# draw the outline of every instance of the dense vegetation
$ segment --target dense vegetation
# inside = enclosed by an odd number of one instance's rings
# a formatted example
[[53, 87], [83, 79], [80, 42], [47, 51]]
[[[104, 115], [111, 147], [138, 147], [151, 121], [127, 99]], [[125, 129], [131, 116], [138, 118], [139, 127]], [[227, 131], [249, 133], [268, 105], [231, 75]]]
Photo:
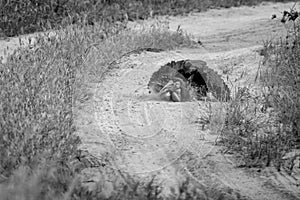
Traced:
[[64, 27], [70, 24], [79, 23], [92, 25], [98, 23], [108, 26], [112, 23], [118, 21], [122, 22], [126, 19], [130, 20], [141, 19], [145, 19], [150, 16], [159, 15], [174, 15], [186, 13], [193, 11], [203, 11], [213, 7], [223, 7], [227, 8], [232, 6], [251, 5], [261, 2], [261, 0], [221, 0], [217, 1], [211, 0], [166, 0], [124, 0], [89, 0], [85, 1], [79, 0], [16, 0], [12, 1], [8, 0], [0, 0], [0, 34], [2, 32], [7, 36], [15, 36], [19, 34], [31, 33], [38, 31], [42, 31], [54, 28]]

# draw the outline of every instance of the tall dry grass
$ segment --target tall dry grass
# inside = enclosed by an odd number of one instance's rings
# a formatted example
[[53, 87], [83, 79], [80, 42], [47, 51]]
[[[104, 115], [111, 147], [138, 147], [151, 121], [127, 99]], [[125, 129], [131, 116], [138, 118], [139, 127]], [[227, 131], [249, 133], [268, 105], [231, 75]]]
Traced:
[[232, 101], [228, 106], [225, 126], [221, 132], [222, 136], [221, 142], [227, 147], [227, 151], [235, 152], [241, 159], [240, 166], [257, 167], [274, 166], [278, 171], [285, 170], [291, 174], [296, 166], [296, 161], [300, 156], [300, 92], [300, 56], [300, 46], [299, 23], [296, 22], [298, 13], [294, 8], [290, 11], [285, 11], [282, 22], [285, 23], [288, 21], [292, 24], [291, 30], [287, 30], [288, 35], [284, 38], [278, 41], [269, 41], [265, 42], [264, 55], [264, 66], [261, 67], [258, 73], [258, 84], [261, 88], [258, 93], [253, 93], [250, 88], [244, 87], [239, 89]]

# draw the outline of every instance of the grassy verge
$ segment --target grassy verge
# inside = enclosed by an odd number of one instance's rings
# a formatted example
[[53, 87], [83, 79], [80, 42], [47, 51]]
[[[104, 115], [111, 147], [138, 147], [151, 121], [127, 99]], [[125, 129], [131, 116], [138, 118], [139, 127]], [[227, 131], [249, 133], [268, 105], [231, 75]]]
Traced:
[[274, 166], [279, 171], [285, 169], [288, 173], [292, 173], [297, 159], [300, 155], [299, 147], [300, 135], [300, 83], [299, 79], [300, 75], [300, 45], [299, 24], [292, 22], [299, 19], [295, 16], [299, 14], [295, 11], [291, 11], [289, 15], [285, 10], [282, 22], [284, 23], [290, 19], [290, 23], [295, 25], [289, 33], [286, 38], [279, 41], [269, 41], [265, 43], [265, 49], [263, 50], [265, 58], [265, 65], [261, 67], [260, 74], [258, 81], [262, 89], [259, 93], [255, 94], [248, 88], [239, 88], [235, 97], [228, 107], [225, 126], [222, 133], [222, 141], [227, 147], [229, 151], [236, 152], [242, 159], [241, 166], [256, 167]]

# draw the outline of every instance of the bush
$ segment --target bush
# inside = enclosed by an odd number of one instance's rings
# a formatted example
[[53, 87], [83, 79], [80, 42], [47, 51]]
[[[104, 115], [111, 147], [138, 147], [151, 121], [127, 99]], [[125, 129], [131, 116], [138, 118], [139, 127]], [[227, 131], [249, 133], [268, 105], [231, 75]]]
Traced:
[[68, 25], [76, 23], [92, 24], [97, 21], [102, 21], [103, 23], [121, 20], [121, 12], [118, 6], [105, 4], [106, 1], [85, 1], [75, 0], [71, 1], [65, 0], [18, 0], [14, 1], [1, 1], [0, 8], [1, 6], [0, 29], [8, 36], [14, 36], [20, 34], [30, 33], [38, 31], [43, 31], [54, 28], [65, 27]]
[[36, 43], [40, 46], [33, 50], [28, 48], [15, 52], [6, 64], [0, 64], [0, 108], [1, 112], [0, 117], [1, 137], [0, 135], [1, 168], [8, 175], [21, 164], [25, 164], [37, 162], [36, 158], [44, 157], [51, 160], [54, 159], [68, 160], [76, 151], [78, 140], [73, 134], [75, 130], [73, 123], [73, 95], [75, 90], [76, 68], [82, 63], [82, 59], [78, 55], [78, 50], [76, 42], [70, 43], [66, 40], [53, 38], [46, 42], [41, 36]]
[[43, 160], [38, 167], [30, 168], [27, 166], [22, 166], [15, 170], [12, 175], [9, 179], [5, 184], [0, 184], [0, 191], [1, 199], [6, 200], [35, 200], [42, 199], [46, 200], [55, 199], [67, 199], [65, 197], [69, 196], [75, 186], [78, 185], [78, 180], [75, 175], [74, 171], [73, 171], [64, 163], [59, 163], [51, 162]]
[[255, 94], [251, 93], [249, 88], [243, 87], [244, 88], [239, 88], [235, 97], [230, 103], [227, 108], [227, 114], [225, 120], [225, 125], [221, 131], [222, 131], [221, 143], [227, 147], [226, 153], [227, 152], [237, 153], [239, 159], [238, 164], [241, 167], [264, 167], [274, 165], [280, 170], [282, 158], [285, 154], [291, 150], [291, 137], [288, 135], [280, 131], [281, 126], [277, 121], [277, 113], [269, 111], [267, 113], [262, 109], [266, 100], [259, 94]]
[[[300, 24], [295, 23], [292, 32], [283, 40], [276, 42], [271, 42], [268, 49], [268, 56], [266, 59], [268, 62], [268, 66], [265, 70], [261, 78], [261, 81], [266, 89], [265, 96], [266, 106], [273, 108], [276, 113], [278, 113], [278, 123], [282, 124], [282, 131], [287, 134], [292, 136], [294, 138], [293, 143], [296, 143], [300, 141], [300, 82], [299, 78], [300, 76], [300, 57], [299, 59], [300, 51]], [[298, 20], [296, 16], [294, 21]]]

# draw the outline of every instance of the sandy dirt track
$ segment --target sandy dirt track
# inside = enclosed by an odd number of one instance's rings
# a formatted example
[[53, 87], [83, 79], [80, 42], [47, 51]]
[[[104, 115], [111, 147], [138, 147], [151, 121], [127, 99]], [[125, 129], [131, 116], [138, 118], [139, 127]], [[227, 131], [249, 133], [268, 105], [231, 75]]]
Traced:
[[[218, 136], [214, 131], [214, 127], [205, 125], [200, 119], [207, 118], [209, 109], [217, 110], [223, 107], [222, 103], [210, 102], [192, 102], [176, 103], [159, 101], [148, 98], [147, 84], [152, 74], [165, 64], [171, 61], [177, 61], [186, 59], [206, 61], [208, 65], [223, 77], [225, 81], [232, 90], [237, 86], [248, 86], [254, 83], [255, 76], [263, 58], [258, 53], [262, 47], [262, 40], [278, 38], [285, 33], [284, 26], [276, 20], [270, 20], [272, 14], [280, 15], [280, 12], [291, 7], [293, 3], [284, 4], [280, 3], [274, 4], [265, 3], [259, 6], [212, 10], [202, 13], [194, 13], [184, 17], [168, 17], [171, 30], [176, 30], [179, 26], [185, 31], [194, 35], [196, 41], [201, 41], [202, 45], [194, 49], [179, 49], [175, 51], [163, 52], [144, 52], [123, 57], [114, 63], [102, 82], [93, 86], [93, 98], [77, 111], [77, 122], [79, 129], [78, 133], [82, 139], [82, 149], [87, 151], [102, 162], [103, 166], [84, 170], [85, 182], [93, 188], [93, 182], [106, 179], [105, 190], [108, 196], [112, 186], [113, 180], [108, 176], [104, 177], [99, 171], [108, 170], [106, 162], [113, 163], [115, 169], [126, 172], [142, 181], [149, 181], [152, 175], [156, 175], [156, 181], [165, 187], [163, 194], [169, 194], [169, 187], [176, 187], [186, 175], [196, 184], [200, 185], [209, 193], [211, 198], [215, 199], [222, 194], [227, 199], [280, 200], [289, 200], [300, 199], [300, 169], [292, 176], [278, 172], [271, 168], [258, 172], [254, 169], [248, 170], [241, 168], [237, 168], [231, 155], [224, 155], [219, 152], [221, 147], [213, 145]], [[0, 41], [0, 52], [3, 53], [5, 48], [13, 49], [17, 47], [18, 39], [13, 39], [9, 41]], [[133, 28], [138, 28], [139, 22], [129, 25]], [[230, 74], [223, 74], [225, 69], [230, 69]], [[142, 23], [152, 23], [151, 20]], [[244, 78], [239, 79], [242, 73]]]
[[[157, 181], [165, 186], [164, 195], [169, 193], [168, 187], [175, 186], [187, 176], [207, 190], [213, 200], [222, 194], [228, 199], [255, 199], [259, 200], [276, 199], [299, 199], [299, 171], [293, 176], [277, 172], [273, 169], [266, 169], [260, 172], [235, 167], [233, 160], [230, 155], [224, 155], [219, 152], [220, 147], [214, 145], [217, 135], [214, 131], [214, 127], [204, 126], [200, 118], [207, 118], [209, 106], [216, 110], [221, 107], [222, 103], [202, 102], [173, 103], [151, 100], [147, 97], [148, 93], [147, 84], [152, 74], [165, 64], [171, 61], [177, 61], [186, 59], [206, 61], [210, 67], [223, 76], [224, 80], [232, 90], [238, 86], [248, 86], [254, 83], [254, 79], [262, 59], [258, 52], [262, 48], [262, 40], [278, 38], [285, 33], [284, 26], [277, 21], [269, 19], [272, 14], [280, 15], [280, 11], [287, 9], [294, 4], [265, 4], [255, 7], [247, 7], [213, 10], [203, 13], [195, 13], [185, 17], [169, 17], [170, 29], [175, 31], [179, 25], [184, 30], [194, 35], [196, 40], [201, 41], [203, 45], [195, 49], [179, 49], [175, 51], [158, 53], [148, 52], [126, 56], [114, 63], [113, 68], [104, 79], [94, 90], [93, 108], [88, 112], [95, 114], [89, 125], [83, 126], [82, 138], [84, 142], [83, 149], [87, 149], [92, 155], [101, 158], [104, 149], [115, 153], [113, 161], [118, 169], [126, 172], [142, 181], [149, 181], [152, 175], [156, 175]], [[225, 69], [231, 69], [229, 75], [222, 74]], [[130, 26], [137, 29], [141, 24], [135, 23]], [[96, 127], [94, 131], [90, 130], [91, 126]], [[151, 20], [142, 24], [151, 23]], [[239, 79], [242, 73], [244, 78]]]

